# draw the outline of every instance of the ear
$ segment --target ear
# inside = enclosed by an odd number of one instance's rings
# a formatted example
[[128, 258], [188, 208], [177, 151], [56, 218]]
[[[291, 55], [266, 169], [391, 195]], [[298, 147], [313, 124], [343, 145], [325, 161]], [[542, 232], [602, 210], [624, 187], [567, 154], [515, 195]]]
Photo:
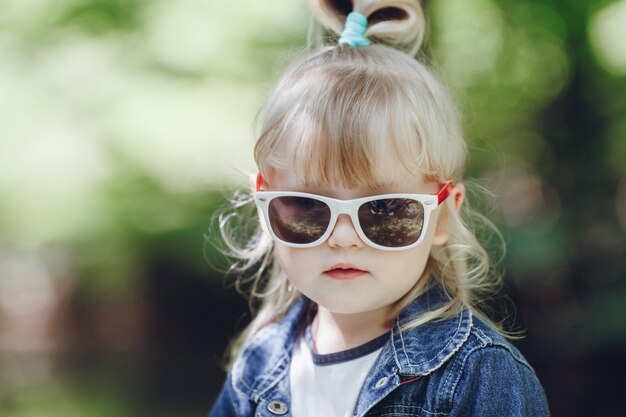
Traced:
[[432, 244], [435, 245], [442, 245], [447, 242], [449, 235], [449, 231], [450, 219], [448, 218], [450, 214], [449, 210], [453, 210], [457, 213], [459, 212], [465, 196], [465, 186], [461, 183], [457, 183], [450, 189], [450, 193], [448, 199], [444, 203], [442, 207], [448, 206], [447, 210], [441, 210], [437, 219], [436, 228]]

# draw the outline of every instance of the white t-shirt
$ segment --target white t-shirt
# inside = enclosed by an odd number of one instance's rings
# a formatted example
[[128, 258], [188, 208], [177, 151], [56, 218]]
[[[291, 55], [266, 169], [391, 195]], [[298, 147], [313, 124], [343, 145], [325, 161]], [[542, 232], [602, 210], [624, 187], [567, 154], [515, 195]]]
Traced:
[[293, 417], [351, 417], [363, 383], [389, 336], [385, 334], [355, 348], [331, 354], [317, 354], [314, 350], [309, 326], [302, 337], [295, 343], [289, 372], [291, 404], [291, 409]]

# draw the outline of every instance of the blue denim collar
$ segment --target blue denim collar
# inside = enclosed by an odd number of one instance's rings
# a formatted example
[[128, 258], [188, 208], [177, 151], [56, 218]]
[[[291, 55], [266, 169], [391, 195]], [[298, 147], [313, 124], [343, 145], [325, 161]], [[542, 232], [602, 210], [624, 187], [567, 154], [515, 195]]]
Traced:
[[396, 362], [399, 368], [399, 374], [407, 376], [414, 376], [427, 375], [442, 366], [463, 344], [469, 336], [472, 325], [472, 313], [468, 310], [463, 310], [456, 315], [445, 320], [432, 321], [401, 333], [399, 328], [413, 320], [418, 316], [426, 311], [433, 311], [449, 301], [449, 295], [440, 287], [436, 287], [421, 296], [403, 310], [397, 318], [392, 335], [392, 345]]
[[[388, 385], [389, 391], [398, 385], [402, 377], [413, 377], [427, 375], [439, 368], [459, 349], [468, 338], [472, 324], [472, 313], [468, 310], [463, 310], [451, 318], [430, 322], [400, 333], [399, 328], [426, 311], [433, 310], [445, 303], [449, 296], [441, 287], [436, 287], [417, 298], [401, 312], [389, 334], [390, 338], [383, 348], [364, 385], [374, 384], [382, 377], [394, 374], [393, 383]], [[233, 366], [232, 372], [234, 389], [251, 400], [257, 402], [287, 377], [294, 339], [308, 311], [310, 300], [302, 296], [289, 310], [284, 318], [263, 328], [251, 340]]]

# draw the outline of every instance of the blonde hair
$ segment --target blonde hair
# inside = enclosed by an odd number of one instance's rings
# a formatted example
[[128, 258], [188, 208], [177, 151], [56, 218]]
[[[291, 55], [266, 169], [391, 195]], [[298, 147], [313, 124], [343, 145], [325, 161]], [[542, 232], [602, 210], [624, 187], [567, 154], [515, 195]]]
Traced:
[[[269, 95], [264, 107], [262, 128], [253, 152], [260, 171], [266, 179], [288, 163], [303, 182], [308, 186], [335, 184], [350, 187], [379, 187], [400, 172], [407, 172], [442, 182], [451, 179], [460, 183], [467, 155], [459, 114], [453, 101], [443, 84], [426, 66], [414, 57], [421, 45], [425, 34], [423, 11], [418, 1], [403, 0], [369, 1], [339, 2], [312, 0], [312, 9], [331, 44], [319, 46], [299, 58], [288, 68]], [[458, 214], [449, 201], [441, 207], [451, 230], [447, 243], [432, 249], [422, 278], [394, 307], [392, 314], [396, 315], [417, 297], [435, 285], [442, 285], [451, 296], [448, 302], [436, 310], [425, 313], [403, 327], [402, 331], [432, 320], [448, 318], [466, 307], [484, 317], [476, 306], [500, 285], [500, 277], [487, 253], [465, 221], [481, 220], [500, 237], [496, 228], [486, 219], [470, 210], [466, 203]], [[227, 254], [235, 259], [230, 270], [245, 274], [237, 280], [238, 289], [249, 293], [250, 306], [256, 313], [252, 321], [230, 348], [231, 360], [250, 337], [265, 325], [280, 319], [300, 295], [289, 283], [278, 263], [274, 261], [273, 240], [259, 227], [250, 239], [241, 243], [237, 228], [228, 228], [233, 217], [223, 216], [220, 227]], [[346, 14], [354, 9], [369, 17], [370, 24], [365, 35], [373, 40], [373, 44], [365, 47], [338, 46], [335, 39], [342, 29]], [[251, 201], [250, 197], [238, 193], [234, 206], [241, 206]]]

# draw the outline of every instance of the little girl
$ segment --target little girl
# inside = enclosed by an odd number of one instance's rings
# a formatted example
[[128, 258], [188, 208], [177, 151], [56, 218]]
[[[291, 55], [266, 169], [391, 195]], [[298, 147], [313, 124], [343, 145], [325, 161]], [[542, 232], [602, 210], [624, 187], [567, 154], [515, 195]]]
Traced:
[[312, 9], [330, 41], [293, 63], [276, 85], [265, 105], [262, 131], [254, 149], [259, 171], [252, 186], [259, 217], [260, 229], [244, 247], [238, 249], [224, 227], [223, 234], [239, 269], [253, 269], [252, 304], [259, 307], [254, 319], [232, 349], [233, 362], [210, 416], [431, 416], [549, 416], [545, 394], [531, 366], [476, 306], [496, 290], [498, 279], [486, 253], [463, 220], [465, 189], [460, 179], [467, 153], [456, 108], [443, 85], [424, 64], [415, 59], [425, 33], [424, 14], [418, 0], [359, 0], [349, 1], [311, 0]]

